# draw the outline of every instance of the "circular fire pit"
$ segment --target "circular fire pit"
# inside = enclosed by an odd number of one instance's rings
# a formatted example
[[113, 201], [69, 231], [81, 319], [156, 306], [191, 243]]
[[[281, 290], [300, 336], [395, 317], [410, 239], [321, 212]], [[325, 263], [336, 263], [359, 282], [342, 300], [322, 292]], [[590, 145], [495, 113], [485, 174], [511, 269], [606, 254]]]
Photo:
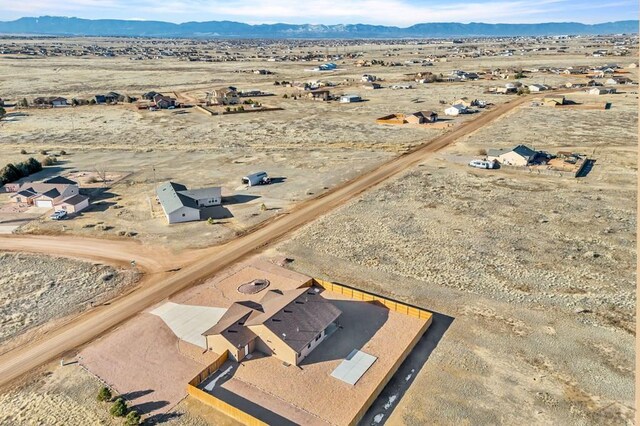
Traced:
[[237, 290], [241, 293], [246, 294], [255, 294], [267, 288], [270, 284], [269, 280], [265, 279], [256, 279], [250, 282], [240, 285]]

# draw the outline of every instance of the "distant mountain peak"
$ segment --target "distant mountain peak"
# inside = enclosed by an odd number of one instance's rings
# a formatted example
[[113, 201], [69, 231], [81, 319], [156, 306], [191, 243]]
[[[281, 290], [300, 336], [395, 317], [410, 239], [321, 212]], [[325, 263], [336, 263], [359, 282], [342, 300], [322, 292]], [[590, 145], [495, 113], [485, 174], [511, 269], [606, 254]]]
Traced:
[[596, 24], [585, 24], [574, 22], [557, 22], [533, 24], [492, 24], [472, 22], [467, 24], [451, 22], [420, 23], [404, 28], [389, 26], [362, 24], [337, 24], [333, 25], [317, 24], [263, 24], [253, 25], [230, 21], [187, 22], [180, 24], [158, 21], [101, 19], [93, 20], [73, 17], [43, 16], [41, 17], [25, 17], [12, 21], [0, 22], [0, 33], [5, 34], [57, 35], [64, 36], [138, 36], [161, 37], [199, 37], [288, 38], [396, 38], [407, 37], [420, 38], [524, 36], [575, 35], [638, 33], [638, 20], [621, 21]]

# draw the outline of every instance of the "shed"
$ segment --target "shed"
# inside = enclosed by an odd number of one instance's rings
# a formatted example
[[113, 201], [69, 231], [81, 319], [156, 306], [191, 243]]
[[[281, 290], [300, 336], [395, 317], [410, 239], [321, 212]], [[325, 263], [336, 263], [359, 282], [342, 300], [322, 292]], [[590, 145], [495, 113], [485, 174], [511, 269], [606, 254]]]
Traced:
[[340, 103], [348, 103], [361, 102], [362, 100], [360, 96], [356, 95], [342, 95], [340, 98]]

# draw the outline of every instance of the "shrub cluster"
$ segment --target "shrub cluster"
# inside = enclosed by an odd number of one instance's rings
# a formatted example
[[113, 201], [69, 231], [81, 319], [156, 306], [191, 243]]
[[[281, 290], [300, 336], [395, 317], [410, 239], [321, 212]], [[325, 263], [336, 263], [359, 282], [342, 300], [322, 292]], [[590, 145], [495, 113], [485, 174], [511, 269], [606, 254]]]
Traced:
[[40, 171], [42, 170], [42, 164], [31, 156], [28, 160], [15, 164], [9, 163], [0, 170], [0, 184], [4, 185], [4, 184], [16, 181], [21, 178]]

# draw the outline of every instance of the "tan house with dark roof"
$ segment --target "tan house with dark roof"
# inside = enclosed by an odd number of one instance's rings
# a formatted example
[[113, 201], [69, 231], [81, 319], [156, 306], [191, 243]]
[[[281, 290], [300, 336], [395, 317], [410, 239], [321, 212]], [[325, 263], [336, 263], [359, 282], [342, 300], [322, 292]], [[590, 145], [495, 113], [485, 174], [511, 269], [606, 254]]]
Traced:
[[17, 188], [15, 193], [10, 198], [13, 202], [33, 205], [37, 207], [52, 208], [56, 208], [56, 210], [64, 210], [70, 213], [76, 213], [86, 208], [89, 204], [89, 200], [86, 196], [79, 194], [79, 188], [76, 182], [60, 176], [56, 176], [40, 182], [30, 182], [24, 183]]
[[341, 314], [339, 309], [321, 295], [321, 289], [314, 287], [304, 287], [283, 292], [276, 290], [268, 291], [259, 303], [251, 302], [238, 302], [233, 304], [222, 317], [215, 326], [203, 333], [206, 339], [208, 349], [217, 353], [229, 352], [231, 358], [239, 362], [255, 350], [277, 358], [291, 365], [297, 365], [315, 349], [337, 327], [336, 321]]

